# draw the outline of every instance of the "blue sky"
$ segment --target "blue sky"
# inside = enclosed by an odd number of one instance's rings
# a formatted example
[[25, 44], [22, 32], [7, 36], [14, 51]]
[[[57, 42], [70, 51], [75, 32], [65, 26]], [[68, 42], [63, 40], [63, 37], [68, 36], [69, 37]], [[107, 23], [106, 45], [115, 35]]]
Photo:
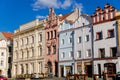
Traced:
[[9, 32], [14, 32], [15, 29], [19, 28], [19, 26], [23, 24], [33, 20], [37, 18], [41, 19], [46, 17], [48, 15], [49, 7], [53, 7], [56, 13], [57, 14], [61, 14], [59, 13], [65, 14], [70, 12], [73, 11], [73, 10], [75, 6], [79, 7], [79, 8], [81, 11], [81, 13], [85, 13], [91, 15], [95, 10], [97, 6], [98, 8], [98, 6], [102, 8], [103, 8], [106, 3], [110, 3], [113, 6], [119, 10], [120, 10], [120, 1], [118, 0], [0, 0], [0, 31]]

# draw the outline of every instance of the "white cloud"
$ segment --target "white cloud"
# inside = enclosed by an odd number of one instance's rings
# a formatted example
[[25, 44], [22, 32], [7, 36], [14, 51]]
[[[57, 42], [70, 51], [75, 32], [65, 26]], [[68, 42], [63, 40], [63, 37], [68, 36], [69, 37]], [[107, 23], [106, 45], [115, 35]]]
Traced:
[[36, 18], [38, 19], [42, 19], [47, 17], [45, 16], [37, 15]]
[[66, 8], [71, 6], [72, 2], [72, 0], [65, 0], [63, 4], [60, 6], [64, 9], [66, 9]]
[[81, 13], [83, 9], [83, 7], [82, 3], [76, 3], [76, 1], [74, 6], [78, 8], [79, 8], [79, 12]]
[[74, 0], [62, 0], [64, 1], [60, 0], [35, 0], [34, 4], [32, 4], [34, 12], [35, 11], [36, 11], [40, 9], [49, 8], [51, 8], [49, 7], [60, 9], [58, 8], [66, 9], [70, 7], [78, 7], [81, 13], [83, 7], [82, 3], [78, 3]]
[[59, 7], [61, 3], [62, 2], [60, 2], [57, 0], [36, 0], [34, 4], [33, 5], [33, 10], [37, 10], [40, 9], [53, 7], [54, 8], [59, 8]]

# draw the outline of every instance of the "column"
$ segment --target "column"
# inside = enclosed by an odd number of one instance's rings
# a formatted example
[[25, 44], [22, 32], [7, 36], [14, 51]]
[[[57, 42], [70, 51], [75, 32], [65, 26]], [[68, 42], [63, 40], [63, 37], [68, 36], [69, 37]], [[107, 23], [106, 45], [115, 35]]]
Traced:
[[66, 74], [66, 68], [63, 64], [64, 70], [64, 76], [68, 76]]

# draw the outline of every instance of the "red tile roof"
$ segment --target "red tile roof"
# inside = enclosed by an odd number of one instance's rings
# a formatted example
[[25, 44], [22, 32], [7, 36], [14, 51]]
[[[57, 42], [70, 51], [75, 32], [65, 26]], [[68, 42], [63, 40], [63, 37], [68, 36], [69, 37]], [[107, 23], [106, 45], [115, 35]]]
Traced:
[[72, 13], [66, 14], [64, 15], [59, 17], [59, 18], [61, 22], [63, 20], [71, 14], [74, 12], [70, 12]]
[[2, 32], [3, 36], [4, 35], [6, 39], [13, 39], [13, 34], [9, 32]]

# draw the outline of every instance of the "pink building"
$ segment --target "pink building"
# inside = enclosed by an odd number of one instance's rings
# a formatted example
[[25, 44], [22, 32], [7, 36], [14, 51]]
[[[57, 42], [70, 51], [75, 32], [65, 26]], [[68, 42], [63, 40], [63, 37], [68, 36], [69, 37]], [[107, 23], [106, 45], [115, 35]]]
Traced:
[[57, 76], [58, 72], [58, 38], [57, 34], [58, 28], [58, 18], [54, 12], [55, 11], [51, 8], [50, 7], [48, 18], [47, 17], [45, 27], [46, 40], [46, 44], [45, 48], [46, 46], [45, 51], [45, 65], [46, 73], [50, 73], [54, 75], [52, 76]]

